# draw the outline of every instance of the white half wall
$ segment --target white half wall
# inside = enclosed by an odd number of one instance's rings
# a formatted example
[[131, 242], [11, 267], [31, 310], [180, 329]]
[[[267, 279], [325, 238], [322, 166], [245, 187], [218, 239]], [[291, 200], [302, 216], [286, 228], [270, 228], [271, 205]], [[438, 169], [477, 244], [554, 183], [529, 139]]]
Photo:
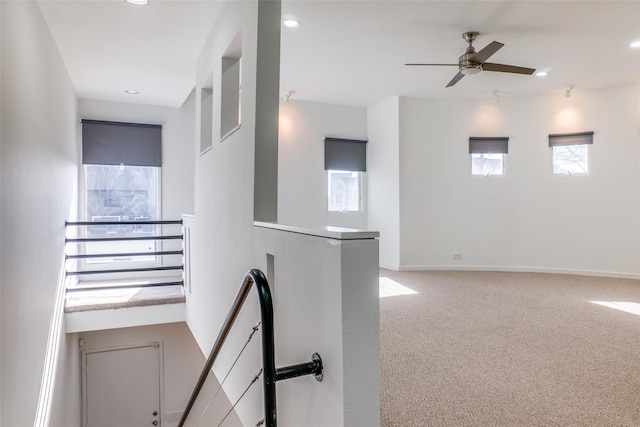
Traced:
[[[401, 135], [400, 162], [401, 234], [400, 269], [472, 269], [537, 271], [631, 277], [640, 277], [640, 176], [639, 87], [626, 87], [599, 91], [575, 91], [569, 99], [557, 94], [534, 97], [501, 97], [498, 104], [493, 99], [475, 100], [433, 100], [401, 98], [399, 107]], [[552, 174], [547, 134], [594, 130], [594, 143], [591, 149], [590, 174], [586, 176], [558, 176]], [[469, 171], [468, 136], [510, 136], [506, 175], [501, 177], [471, 177]], [[462, 253], [462, 259], [452, 260], [453, 253]]]
[[367, 179], [368, 172], [363, 174], [364, 180], [363, 191], [364, 197], [363, 212], [355, 213], [345, 213], [327, 212], [327, 173], [324, 169], [324, 137], [333, 137], [367, 140], [367, 124], [366, 109], [292, 100], [288, 102], [280, 102], [278, 200], [278, 219], [280, 223], [310, 227], [326, 226], [324, 225], [365, 229], [367, 225], [366, 205]]
[[1, 101], [2, 127], [0, 137], [0, 202], [2, 206], [0, 255], [1, 355], [1, 424], [5, 426], [33, 426], [42, 377], [46, 346], [64, 243], [64, 222], [73, 207], [77, 173], [77, 99], [64, 64], [36, 2], [1, 2]]
[[270, 224], [256, 224], [255, 265], [269, 277], [274, 303], [274, 320], [276, 336], [276, 368], [310, 361], [312, 353], [317, 352], [322, 358], [325, 370], [323, 380], [319, 383], [310, 376], [277, 382], [279, 424], [287, 426], [332, 427], [344, 426], [355, 427], [380, 425], [379, 303], [378, 286], [378, 233], [345, 229], [338, 232], [339, 237], [330, 237], [333, 233], [320, 230], [308, 230]]

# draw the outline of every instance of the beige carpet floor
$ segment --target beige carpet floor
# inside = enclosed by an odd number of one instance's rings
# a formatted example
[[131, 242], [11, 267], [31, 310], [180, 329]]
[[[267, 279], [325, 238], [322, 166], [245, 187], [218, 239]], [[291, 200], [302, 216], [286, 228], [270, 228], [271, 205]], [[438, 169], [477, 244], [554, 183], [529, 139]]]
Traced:
[[381, 276], [414, 290], [416, 294], [384, 297], [380, 299], [381, 381], [381, 418], [384, 426], [640, 426], [640, 281], [620, 279], [546, 274], [480, 272], [396, 272], [381, 269]]

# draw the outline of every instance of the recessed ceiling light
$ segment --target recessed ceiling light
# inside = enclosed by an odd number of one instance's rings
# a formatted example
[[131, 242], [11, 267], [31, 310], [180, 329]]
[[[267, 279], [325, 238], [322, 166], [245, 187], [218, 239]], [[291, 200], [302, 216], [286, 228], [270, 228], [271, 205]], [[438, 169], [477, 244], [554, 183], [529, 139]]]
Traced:
[[137, 90], [129, 90], [131, 89], [123, 91], [128, 94], [137, 94], [141, 93]]
[[640, 40], [632, 42], [629, 46], [631, 48], [640, 48]]
[[548, 71], [542, 70], [543, 71], [539, 71], [535, 73], [535, 76], [540, 77], [544, 77], [548, 75]]
[[146, 5], [148, 2], [148, 0], [126, 0], [128, 3], [136, 5]]
[[294, 19], [286, 19], [282, 22], [285, 27], [292, 28], [296, 28], [300, 26], [300, 22]]

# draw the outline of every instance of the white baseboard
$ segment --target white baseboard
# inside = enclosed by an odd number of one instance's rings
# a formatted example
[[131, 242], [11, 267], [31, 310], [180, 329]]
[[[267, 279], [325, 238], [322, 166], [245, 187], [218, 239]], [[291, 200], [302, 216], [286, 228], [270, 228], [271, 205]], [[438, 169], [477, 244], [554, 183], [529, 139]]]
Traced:
[[397, 265], [393, 265], [384, 263], [380, 263], [380, 268], [388, 269], [390, 270], [397, 271], [401, 271], [401, 267]]
[[640, 280], [640, 273], [612, 272], [608, 271], [586, 270], [531, 267], [524, 267], [473, 265], [472, 266], [448, 265], [443, 266], [431, 265], [415, 265], [393, 266], [385, 266], [381, 264], [381, 268], [385, 268], [396, 271], [485, 271], [508, 272], [546, 273], [553, 274], [561, 274], [600, 277], [605, 277], [631, 279]]

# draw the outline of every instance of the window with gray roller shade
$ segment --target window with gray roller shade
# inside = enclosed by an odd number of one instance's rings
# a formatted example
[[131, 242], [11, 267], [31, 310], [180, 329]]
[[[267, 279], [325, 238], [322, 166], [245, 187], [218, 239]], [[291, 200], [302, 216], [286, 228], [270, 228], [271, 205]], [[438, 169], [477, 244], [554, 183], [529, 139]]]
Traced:
[[582, 132], [578, 133], [556, 134], [549, 134], [549, 147], [557, 146], [578, 145], [589, 144], [593, 144], [593, 138], [594, 132]]
[[82, 163], [87, 164], [141, 166], [151, 166], [160, 167], [162, 163], [161, 148], [161, 139], [162, 125], [156, 125], [112, 122], [89, 120], [82, 120]]
[[469, 154], [487, 154], [489, 153], [508, 154], [508, 145], [509, 137], [469, 137]]
[[366, 171], [366, 140], [357, 140], [338, 138], [325, 137], [325, 170], [361, 171], [362, 172]]

